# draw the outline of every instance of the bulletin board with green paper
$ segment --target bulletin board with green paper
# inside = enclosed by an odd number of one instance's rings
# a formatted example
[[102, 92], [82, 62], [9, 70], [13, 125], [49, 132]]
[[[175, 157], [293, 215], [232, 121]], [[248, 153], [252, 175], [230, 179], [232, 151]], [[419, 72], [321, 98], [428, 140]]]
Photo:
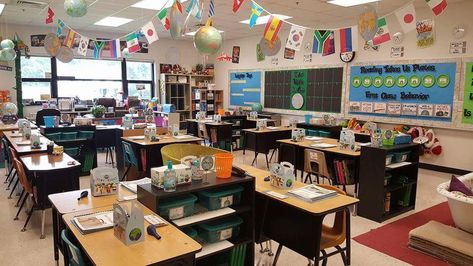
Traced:
[[465, 66], [465, 74], [464, 78], [465, 82], [464, 89], [463, 105], [462, 112], [462, 124], [466, 124], [473, 125], [473, 62], [467, 62]]

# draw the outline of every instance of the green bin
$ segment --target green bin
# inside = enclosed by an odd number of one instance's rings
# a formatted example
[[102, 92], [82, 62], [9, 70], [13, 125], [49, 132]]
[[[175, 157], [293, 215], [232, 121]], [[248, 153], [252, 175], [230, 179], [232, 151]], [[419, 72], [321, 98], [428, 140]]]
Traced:
[[192, 194], [188, 194], [186, 195], [180, 196], [167, 199], [160, 201], [158, 207], [158, 211], [159, 215], [166, 219], [173, 220], [183, 218], [194, 214], [194, 205], [197, 200], [196, 196]]
[[244, 189], [240, 186], [233, 186], [229, 187], [226, 187], [205, 191], [198, 192], [199, 203], [209, 210], [215, 210], [239, 204], [241, 199], [241, 193]]
[[61, 140], [75, 140], [77, 137], [78, 133], [76, 132], [62, 132], [61, 135]]
[[204, 240], [209, 243], [213, 243], [239, 236], [240, 229], [240, 225], [244, 220], [237, 216], [232, 216], [234, 217], [230, 217], [214, 221], [206, 223], [198, 224], [199, 230], [199, 236]]
[[184, 227], [180, 229], [184, 232], [184, 233], [190, 237], [195, 240], [197, 236], [197, 232], [194, 228], [190, 227]]

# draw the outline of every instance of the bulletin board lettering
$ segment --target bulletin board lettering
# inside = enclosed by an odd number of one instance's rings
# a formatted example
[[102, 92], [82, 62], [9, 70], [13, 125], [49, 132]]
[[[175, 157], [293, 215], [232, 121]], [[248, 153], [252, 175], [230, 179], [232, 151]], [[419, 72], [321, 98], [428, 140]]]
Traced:
[[452, 117], [455, 83], [456, 63], [427, 63], [423, 64], [382, 65], [364, 66], [351, 66], [349, 105], [349, 113], [353, 114], [397, 117], [424, 120], [430, 120], [447, 122], [452, 121]]
[[260, 103], [261, 97], [261, 72], [257, 71], [258, 72], [230, 72], [230, 105], [235, 106], [251, 106], [256, 103]]
[[463, 100], [462, 119], [462, 123], [464, 124], [468, 124], [473, 125], [473, 62], [468, 62], [467, 64], [466, 62], [465, 73], [465, 78], [464, 95]]

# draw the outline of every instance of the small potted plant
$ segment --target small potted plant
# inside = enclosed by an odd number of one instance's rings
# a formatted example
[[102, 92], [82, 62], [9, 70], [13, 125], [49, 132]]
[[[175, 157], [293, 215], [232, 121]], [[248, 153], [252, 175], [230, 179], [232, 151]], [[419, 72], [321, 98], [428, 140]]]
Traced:
[[102, 118], [104, 116], [106, 109], [103, 105], [96, 105], [98, 106], [94, 106], [91, 110], [92, 115], [96, 118]]
[[198, 74], [202, 74], [203, 69], [203, 65], [201, 64], [197, 64], [195, 68], [197, 73]]

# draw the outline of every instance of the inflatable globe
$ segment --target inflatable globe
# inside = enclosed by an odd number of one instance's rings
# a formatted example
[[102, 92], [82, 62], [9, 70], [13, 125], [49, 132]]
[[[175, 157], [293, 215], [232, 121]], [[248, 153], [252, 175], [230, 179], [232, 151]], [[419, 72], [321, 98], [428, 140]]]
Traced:
[[262, 106], [260, 103], [254, 103], [251, 108], [253, 112], [254, 111], [255, 111], [259, 113], [262, 112], [263, 107]]
[[7, 61], [11, 61], [15, 60], [16, 56], [16, 51], [13, 49], [7, 48], [9, 49], [2, 49], [0, 52], [1, 52], [1, 56], [0, 56], [3, 60]]
[[64, 5], [64, 9], [67, 14], [72, 17], [81, 17], [87, 14], [87, 4], [85, 0], [65, 0]]
[[201, 54], [206, 55], [212, 55], [218, 52], [222, 46], [223, 42], [222, 36], [219, 31], [215, 28], [211, 26], [202, 26], [197, 32], [194, 37], [194, 46]]
[[358, 20], [358, 27], [360, 35], [362, 36], [365, 41], [369, 41], [374, 37], [378, 30], [378, 24], [377, 26], [378, 16], [374, 7], [368, 6], [364, 9]]
[[60, 49], [62, 44], [59, 38], [53, 33], [51, 33], [47, 35], [44, 42], [44, 47], [46, 51], [50, 56], [54, 57], [58, 54], [59, 50]]
[[15, 45], [14, 45], [13, 41], [9, 40], [11, 39], [6, 39], [1, 41], [0, 45], [2, 49], [13, 49]]
[[12, 103], [8, 103], [4, 104], [1, 110], [2, 111], [2, 115], [17, 115], [18, 111], [18, 109], [16, 105]]
[[73, 60], [74, 56], [72, 49], [68, 47], [64, 46], [61, 46], [59, 50], [56, 56], [56, 57], [60, 62], [67, 63], [71, 62]]

